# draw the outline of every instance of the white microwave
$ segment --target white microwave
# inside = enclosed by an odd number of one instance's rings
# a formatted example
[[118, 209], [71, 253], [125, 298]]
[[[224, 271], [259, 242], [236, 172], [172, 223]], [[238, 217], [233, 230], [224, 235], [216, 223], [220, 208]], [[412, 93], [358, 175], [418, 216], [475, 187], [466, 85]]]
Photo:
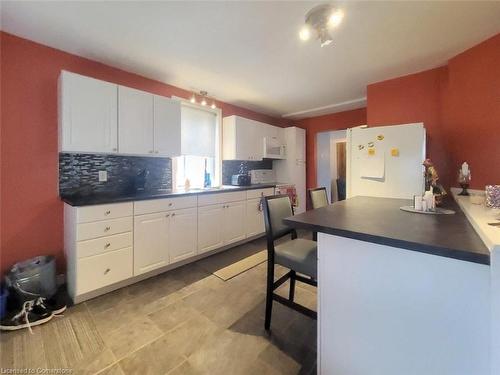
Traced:
[[286, 159], [286, 146], [279, 141], [277, 137], [264, 137], [264, 153], [263, 157], [270, 159]]

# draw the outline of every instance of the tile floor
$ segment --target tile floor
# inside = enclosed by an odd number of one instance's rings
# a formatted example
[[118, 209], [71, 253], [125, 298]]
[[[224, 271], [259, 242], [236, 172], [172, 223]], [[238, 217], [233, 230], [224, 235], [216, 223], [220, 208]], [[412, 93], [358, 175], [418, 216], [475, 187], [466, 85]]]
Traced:
[[[34, 334], [24, 331], [0, 334], [1, 368], [70, 369], [72, 374], [187, 374], [259, 374], [316, 374], [316, 322], [277, 303], [273, 305], [272, 331], [269, 335], [264, 329], [264, 318], [266, 267], [265, 262], [225, 282], [208, 272], [219, 264], [228, 264], [239, 257], [265, 249], [265, 240], [259, 239], [133, 285], [80, 304], [69, 309], [63, 317], [55, 318], [47, 324], [34, 328]], [[316, 290], [312, 287], [297, 282], [296, 301], [311, 308], [316, 309]], [[280, 293], [287, 297], [288, 282], [281, 287]], [[287, 271], [283, 268], [277, 267], [277, 277]]]

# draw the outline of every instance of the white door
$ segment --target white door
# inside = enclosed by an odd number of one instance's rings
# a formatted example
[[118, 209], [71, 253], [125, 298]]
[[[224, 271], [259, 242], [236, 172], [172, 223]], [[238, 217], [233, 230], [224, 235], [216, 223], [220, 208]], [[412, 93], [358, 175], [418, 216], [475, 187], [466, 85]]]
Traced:
[[169, 235], [170, 245], [169, 247], [170, 263], [172, 263], [192, 257], [197, 254], [197, 239], [198, 235], [197, 228], [197, 208], [190, 208], [172, 212], [170, 218]]
[[170, 213], [163, 212], [152, 214], [135, 216], [134, 221], [134, 275], [138, 275], [169, 264], [168, 238], [169, 222]]
[[223, 235], [224, 239], [224, 245], [230, 244], [244, 239], [246, 237], [245, 222], [246, 201], [242, 201], [238, 202], [233, 202], [225, 204], [224, 213]]
[[167, 157], [177, 156], [181, 155], [181, 105], [179, 101], [173, 100], [168, 98], [154, 95], [154, 148], [155, 154]]
[[265, 230], [264, 218], [263, 213], [260, 208], [261, 206], [261, 198], [254, 198], [246, 201], [246, 225], [245, 223], [246, 231], [246, 237], [251, 237], [263, 233]]
[[117, 85], [71, 73], [63, 71], [60, 77], [59, 87], [60, 133], [60, 151], [96, 152], [111, 153], [117, 152]]
[[208, 206], [200, 207], [198, 209], [198, 253], [200, 254], [223, 246], [223, 225], [224, 209], [222, 204], [217, 204]]
[[118, 119], [119, 129], [119, 153], [130, 154], [148, 155], [154, 153], [153, 111], [153, 95], [145, 92], [121, 86], [119, 86], [119, 90], [118, 111], [119, 115]]

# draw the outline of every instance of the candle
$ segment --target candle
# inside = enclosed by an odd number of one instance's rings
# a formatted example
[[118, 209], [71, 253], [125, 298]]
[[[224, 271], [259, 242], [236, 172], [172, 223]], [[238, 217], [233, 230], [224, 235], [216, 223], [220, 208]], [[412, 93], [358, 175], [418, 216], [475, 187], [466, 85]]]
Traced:
[[465, 177], [469, 176], [470, 171], [467, 162], [465, 162], [462, 164], [461, 171], [463, 176]]

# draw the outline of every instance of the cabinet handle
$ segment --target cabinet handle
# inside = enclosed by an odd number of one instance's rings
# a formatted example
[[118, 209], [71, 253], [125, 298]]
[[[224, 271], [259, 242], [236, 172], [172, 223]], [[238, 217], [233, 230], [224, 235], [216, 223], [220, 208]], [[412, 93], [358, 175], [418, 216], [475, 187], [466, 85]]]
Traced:
[[159, 154], [159, 151], [155, 151], [156, 154]]
[[174, 203], [169, 203], [168, 205], [170, 208], [173, 204]]
[[110, 272], [110, 268], [108, 268], [104, 271], [104, 275], [108, 274]]
[[109, 210], [105, 212], [105, 215], [108, 215], [112, 212]]
[[110, 226], [106, 226], [108, 227], [104, 227], [106, 228], [103, 230], [108, 231], [112, 228]]
[[105, 243], [107, 244], [103, 247], [108, 248], [110, 247], [110, 243]]
[[170, 214], [166, 214], [165, 217], [168, 217], [166, 218], [170, 217]]
[[117, 148], [113, 148], [112, 151], [117, 151]]
[[149, 153], [152, 154], [153, 152], [153, 150], [150, 150]]
[[171, 215], [172, 217], [175, 216], [175, 213], [172, 213]]

